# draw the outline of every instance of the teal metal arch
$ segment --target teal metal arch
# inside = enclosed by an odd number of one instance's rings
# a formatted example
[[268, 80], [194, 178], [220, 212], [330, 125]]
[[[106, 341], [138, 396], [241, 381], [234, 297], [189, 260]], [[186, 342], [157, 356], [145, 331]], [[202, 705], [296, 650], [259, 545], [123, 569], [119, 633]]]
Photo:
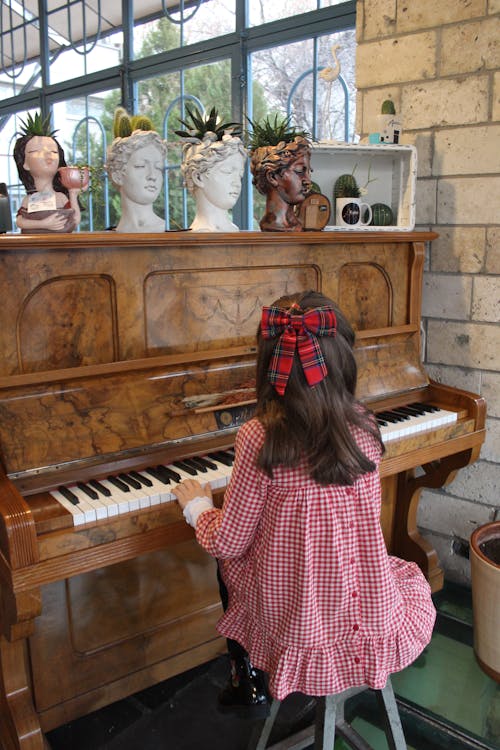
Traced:
[[[344, 78], [339, 74], [336, 79], [341, 84], [344, 94], [344, 138], [345, 142], [349, 142], [349, 122], [350, 118], [349, 103], [349, 93], [347, 85]], [[287, 101], [287, 116], [291, 116], [292, 104], [292, 100], [295, 92], [302, 81], [310, 75], [316, 75], [320, 72], [325, 69], [325, 66], [321, 66], [316, 68], [311, 68], [307, 70], [298, 77], [291, 88]], [[317, 101], [315, 97], [315, 105], [313, 115], [313, 137], [316, 137], [317, 127]]]
[[[194, 95], [182, 93], [170, 103], [165, 113], [163, 123], [163, 137], [168, 142], [168, 123], [174, 107], [180, 103], [183, 110], [184, 104], [188, 101], [193, 102], [202, 113], [205, 114], [205, 109], [201, 101]], [[168, 149], [165, 168], [164, 191], [164, 206], [166, 225], [166, 229], [170, 230], [169, 193], [169, 172], [172, 170], [180, 170], [180, 162], [177, 164], [169, 164], [168, 159]], [[182, 213], [183, 223], [186, 228], [188, 220], [187, 211], [187, 190], [183, 187], [182, 196]]]
[[[86, 138], [86, 151], [87, 161], [90, 162], [90, 141], [88, 124], [92, 122], [96, 124], [101, 133], [102, 139], [102, 163], [105, 164], [107, 151], [107, 139], [105, 130], [101, 122], [94, 115], [88, 115], [80, 120], [76, 125], [73, 132], [72, 143], [72, 160], [76, 162], [76, 141], [79, 130], [85, 124], [87, 125]], [[104, 171], [103, 178], [104, 183], [103, 187], [105, 223], [108, 227], [110, 222], [109, 209], [109, 196], [108, 191], [109, 181], [108, 176], [106, 171]], [[92, 192], [89, 193], [89, 230], [93, 232], [93, 199]]]

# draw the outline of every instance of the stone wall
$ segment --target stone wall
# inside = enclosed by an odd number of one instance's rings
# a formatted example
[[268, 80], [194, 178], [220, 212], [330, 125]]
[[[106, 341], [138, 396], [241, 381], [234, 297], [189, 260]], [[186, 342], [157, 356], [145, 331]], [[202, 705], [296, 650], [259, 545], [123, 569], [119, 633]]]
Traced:
[[467, 555], [470, 533], [477, 525], [500, 516], [500, 0], [359, 0], [357, 4], [357, 132], [364, 136], [376, 129], [374, 118], [383, 100], [391, 97], [403, 119], [404, 142], [416, 145], [418, 152], [417, 229], [434, 229], [440, 235], [428, 250], [423, 294], [424, 360], [430, 376], [443, 383], [480, 393], [488, 402], [487, 437], [478, 463], [460, 471], [454, 481], [442, 490], [422, 493], [419, 514], [419, 527], [437, 549], [448, 579], [470, 585], [470, 569]]

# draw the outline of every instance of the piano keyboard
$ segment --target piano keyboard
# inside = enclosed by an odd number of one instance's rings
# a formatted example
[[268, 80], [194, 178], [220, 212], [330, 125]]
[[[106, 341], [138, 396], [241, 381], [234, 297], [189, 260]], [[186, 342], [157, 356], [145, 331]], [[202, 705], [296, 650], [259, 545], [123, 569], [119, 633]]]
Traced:
[[[229, 481], [234, 455], [232, 450], [211, 453], [205, 456], [182, 459], [169, 465], [161, 465], [141, 470], [129, 472], [67, 486], [61, 486], [56, 490], [51, 491], [51, 495], [72, 514], [75, 526], [147, 508], [174, 500], [171, 489], [183, 479], [194, 478], [204, 484], [209, 483], [213, 490], [224, 488]], [[441, 409], [431, 405], [415, 403], [377, 413], [376, 418], [379, 425], [384, 443], [436, 428], [457, 421], [457, 413]]]
[[233, 450], [210, 453], [205, 456], [186, 458], [167, 465], [160, 465], [137, 471], [125, 472], [99, 479], [61, 487], [49, 493], [72, 514], [74, 525], [79, 525], [147, 508], [175, 500], [175, 496], [171, 492], [174, 486], [184, 479], [195, 478], [203, 484], [210, 483], [212, 490], [223, 488], [227, 485], [231, 473], [234, 456]]
[[457, 412], [449, 411], [428, 404], [415, 403], [381, 412], [375, 414], [379, 426], [384, 444], [389, 442], [443, 426], [457, 421]]

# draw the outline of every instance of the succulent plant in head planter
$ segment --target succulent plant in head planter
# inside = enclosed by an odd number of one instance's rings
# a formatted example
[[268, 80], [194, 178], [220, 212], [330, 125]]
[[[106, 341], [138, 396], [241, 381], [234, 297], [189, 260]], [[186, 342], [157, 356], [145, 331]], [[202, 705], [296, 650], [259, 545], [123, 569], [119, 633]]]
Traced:
[[27, 193], [23, 200], [16, 219], [17, 226], [25, 233], [71, 232], [80, 224], [81, 214], [78, 196], [84, 186], [80, 184], [69, 188], [64, 185], [59, 172], [60, 168], [66, 167], [64, 152], [55, 137], [56, 130], [52, 129], [50, 116], [44, 117], [38, 112], [33, 116], [29, 113], [25, 121], [21, 121], [21, 130], [14, 146], [14, 157], [20, 179]]
[[302, 231], [304, 227], [298, 216], [297, 208], [311, 192], [311, 173], [310, 169], [311, 143], [307, 132], [291, 124], [291, 118], [275, 115], [273, 119], [270, 115], [260, 122], [250, 122], [251, 132], [249, 137], [251, 156], [251, 170], [253, 177], [253, 183], [259, 193], [266, 196], [265, 213], [259, 223], [263, 231]]
[[152, 206], [159, 196], [163, 186], [166, 150], [166, 143], [154, 129], [150, 118], [141, 114], [130, 116], [123, 107], [118, 107], [115, 112], [113, 128], [114, 139], [108, 148], [107, 157], [107, 170], [111, 181], [120, 193], [121, 209], [122, 215], [116, 228], [117, 232], [147, 232], [156, 233], [165, 231], [165, 220], [156, 214]]
[[181, 169], [185, 185], [194, 198], [196, 206], [195, 216], [189, 228], [194, 231], [240, 231], [228, 214], [238, 199], [241, 191], [241, 183], [247, 158], [247, 152], [241, 139], [242, 131], [241, 124], [236, 122], [225, 122], [220, 118], [216, 108], [212, 107], [207, 115], [194, 106], [186, 106], [187, 117], [179, 122], [187, 129], [174, 131], [183, 140], [183, 157]]

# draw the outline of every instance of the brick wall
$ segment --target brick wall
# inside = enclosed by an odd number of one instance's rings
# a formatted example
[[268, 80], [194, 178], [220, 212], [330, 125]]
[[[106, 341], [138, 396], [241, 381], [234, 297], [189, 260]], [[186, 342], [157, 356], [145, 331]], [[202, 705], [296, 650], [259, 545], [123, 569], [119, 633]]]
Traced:
[[384, 98], [392, 98], [403, 121], [403, 143], [414, 143], [418, 149], [417, 229], [435, 229], [440, 235], [428, 250], [423, 292], [424, 360], [430, 376], [441, 382], [482, 394], [488, 402], [487, 437], [478, 463], [460, 471], [454, 481], [443, 490], [422, 493], [419, 512], [419, 527], [437, 549], [448, 579], [470, 584], [469, 561], [457, 552], [476, 526], [500, 515], [500, 54], [500, 0], [357, 0], [357, 131], [363, 136], [376, 129], [374, 118]]

